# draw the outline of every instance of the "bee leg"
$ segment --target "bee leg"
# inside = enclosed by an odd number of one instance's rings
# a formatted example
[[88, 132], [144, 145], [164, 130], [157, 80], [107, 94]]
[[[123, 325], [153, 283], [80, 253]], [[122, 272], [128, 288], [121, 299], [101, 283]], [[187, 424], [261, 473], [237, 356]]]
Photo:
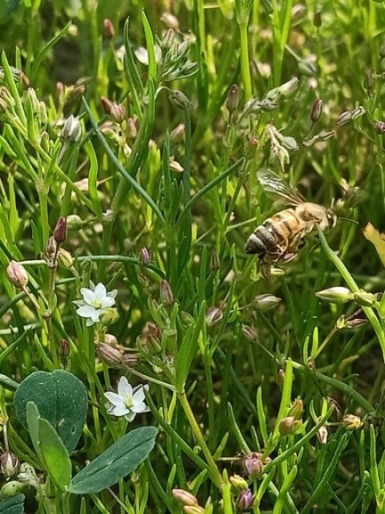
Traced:
[[271, 277], [271, 264], [264, 259], [260, 259], [259, 263], [259, 267], [262, 277], [266, 280], [264, 281], [269, 282]]

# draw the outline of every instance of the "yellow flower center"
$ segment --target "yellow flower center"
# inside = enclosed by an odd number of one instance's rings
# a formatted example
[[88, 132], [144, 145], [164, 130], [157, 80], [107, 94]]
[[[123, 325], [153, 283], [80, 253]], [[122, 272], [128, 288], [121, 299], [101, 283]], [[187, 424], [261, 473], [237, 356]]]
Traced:
[[127, 408], [127, 409], [131, 409], [131, 408], [133, 405], [132, 396], [128, 396], [130, 397], [126, 397], [124, 403]]
[[101, 301], [96, 299], [95, 299], [91, 301], [91, 304], [94, 308], [99, 309], [101, 306]]

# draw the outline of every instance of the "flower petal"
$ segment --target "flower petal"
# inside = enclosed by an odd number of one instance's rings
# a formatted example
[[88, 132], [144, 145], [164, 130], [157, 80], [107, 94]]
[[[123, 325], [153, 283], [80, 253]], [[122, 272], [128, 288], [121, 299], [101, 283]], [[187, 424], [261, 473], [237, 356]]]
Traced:
[[126, 377], [122, 376], [120, 379], [117, 387], [118, 393], [122, 398], [132, 397], [133, 391], [132, 387], [129, 383]]
[[100, 299], [101, 307], [102, 308], [107, 308], [112, 307], [115, 303], [115, 299], [107, 296], [104, 296], [106, 297]]
[[96, 310], [94, 307], [87, 305], [83, 306], [82, 306], [77, 309], [76, 312], [79, 316], [88, 318], [93, 316]]
[[136, 413], [140, 413], [149, 412], [150, 410], [148, 406], [143, 402], [139, 402], [141, 403], [134, 404], [131, 408], [132, 411]]
[[102, 284], [101, 282], [96, 285], [94, 293], [95, 293], [95, 298], [99, 300], [103, 300], [107, 295], [107, 291], [106, 288], [103, 283]]
[[110, 391], [103, 393], [105, 397], [109, 402], [111, 404], [115, 406], [124, 406], [124, 401], [122, 397], [117, 394], [113, 392], [108, 392]]
[[133, 404], [139, 403], [144, 401], [145, 397], [144, 391], [146, 390], [147, 391], [149, 387], [148, 385], [143, 386], [142, 384], [134, 389], [133, 396]]
[[131, 411], [132, 412], [130, 412], [125, 415], [125, 419], [129, 422], [132, 422], [134, 419], [136, 415], [136, 413]]
[[92, 302], [95, 298], [95, 293], [91, 290], [87, 288], [81, 288], [81, 290], [80, 291], [86, 303], [91, 304]]

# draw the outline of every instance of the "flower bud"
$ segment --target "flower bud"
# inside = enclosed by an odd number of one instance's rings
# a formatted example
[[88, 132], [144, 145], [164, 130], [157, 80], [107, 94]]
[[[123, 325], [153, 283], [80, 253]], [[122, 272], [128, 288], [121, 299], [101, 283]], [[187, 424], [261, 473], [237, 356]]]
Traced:
[[151, 254], [149, 250], [147, 248], [143, 247], [140, 251], [139, 256], [139, 260], [142, 266], [147, 265], [151, 260]]
[[344, 427], [347, 431], [353, 431], [358, 429], [362, 427], [364, 423], [362, 421], [360, 417], [352, 414], [348, 414], [343, 417], [342, 423]]
[[352, 116], [352, 120], [354, 120], [364, 115], [366, 112], [364, 108], [365, 107], [359, 106], [357, 108], [352, 111], [351, 110]]
[[229, 481], [236, 491], [237, 492], [243, 491], [244, 490], [248, 488], [248, 484], [246, 480], [242, 477], [236, 474], [229, 477]]
[[263, 454], [258, 452], [254, 452], [245, 456], [243, 463], [245, 469], [250, 478], [254, 480], [260, 476], [263, 470], [264, 464], [263, 459], [262, 461]]
[[373, 72], [372, 74], [371, 70], [368, 69], [365, 71], [365, 75], [363, 83], [364, 88], [369, 92], [373, 87], [374, 82], [373, 79]]
[[370, 293], [363, 291], [359, 291], [361, 292], [357, 292], [353, 293], [354, 299], [360, 306], [366, 306], [370, 307], [374, 305], [377, 301], [377, 298], [375, 294]]
[[295, 433], [298, 428], [303, 424], [300, 420], [296, 420], [294, 416], [288, 416], [281, 419], [279, 426], [279, 431], [282, 436], [285, 436], [290, 435]]
[[382, 134], [384, 134], [385, 132], [385, 122], [383, 121], [376, 121], [374, 125], [374, 129], [375, 129], [377, 133]]
[[243, 334], [246, 338], [247, 339], [252, 342], [256, 342], [258, 338], [258, 334], [255, 328], [247, 325], [243, 325], [241, 330]]
[[66, 250], [62, 248], [60, 248], [57, 255], [58, 259], [58, 262], [60, 266], [66, 269], [72, 269], [73, 267], [73, 263], [74, 261], [72, 256], [71, 253]]
[[219, 256], [216, 250], [214, 249], [213, 249], [210, 256], [210, 269], [215, 272], [219, 270], [220, 268], [220, 261]]
[[58, 244], [65, 242], [67, 235], [67, 222], [65, 217], [60, 217], [55, 227], [53, 234], [53, 236], [55, 240]]
[[104, 35], [107, 39], [111, 39], [113, 38], [115, 34], [115, 30], [112, 21], [109, 19], [107, 18], [103, 20], [103, 23]]
[[240, 492], [236, 500], [236, 507], [239, 511], [244, 512], [248, 511], [252, 508], [254, 501], [254, 496], [251, 490], [249, 489], [245, 489], [245, 490]]
[[100, 343], [95, 345], [96, 352], [100, 359], [107, 364], [112, 367], [120, 367], [123, 362], [123, 356], [121, 352], [117, 349], [106, 343]]
[[105, 326], [109, 326], [117, 322], [118, 321], [120, 316], [118, 311], [117, 308], [113, 307], [109, 307], [104, 309], [103, 310], [99, 317], [100, 322]]
[[5, 480], [7, 480], [13, 476], [18, 472], [19, 468], [19, 460], [15, 454], [9, 451], [6, 451], [0, 455], [0, 468], [1, 472], [4, 476]]
[[344, 112], [340, 114], [336, 121], [336, 125], [341, 126], [350, 123], [352, 119], [352, 112], [350, 111], [344, 111]]
[[185, 125], [181, 122], [170, 134], [170, 141], [175, 144], [179, 143], [184, 141], [185, 137]]
[[12, 481], [5, 484], [1, 487], [0, 494], [0, 498], [4, 498], [11, 497], [15, 496], [23, 490], [25, 486], [24, 484], [18, 481]]
[[177, 90], [169, 92], [169, 99], [172, 104], [182, 109], [191, 109], [192, 105], [190, 101], [188, 99], [181, 91]]
[[174, 158], [174, 156], [170, 156], [169, 163], [169, 167], [171, 171], [178, 173], [182, 173], [184, 170], [183, 166], [177, 161]]
[[328, 433], [327, 427], [324, 425], [322, 426], [321, 426], [317, 433], [317, 437], [321, 445], [322, 443], [323, 445], [327, 443]]
[[116, 123], [120, 124], [124, 121], [126, 113], [124, 105], [116, 102], [113, 102], [111, 106], [110, 113], [111, 119]]
[[198, 505], [198, 502], [196, 497], [189, 492], [182, 489], [179, 489], [176, 488], [172, 489], [172, 494], [175, 499], [179, 501], [182, 505], [187, 506], [194, 506]]
[[239, 86], [235, 84], [233, 84], [230, 88], [229, 92], [228, 93], [225, 105], [231, 115], [238, 107], [240, 99], [240, 93]]
[[223, 318], [223, 312], [220, 308], [215, 306], [212, 306], [208, 308], [206, 315], [206, 323], [208, 327], [210, 327], [216, 324], [222, 320]]
[[137, 136], [138, 131], [137, 124], [137, 119], [135, 118], [131, 118], [131, 117], [127, 119], [126, 134], [126, 135], [128, 139], [135, 139]]
[[70, 142], [76, 142], [80, 140], [82, 133], [81, 125], [78, 117], [71, 115], [66, 119], [61, 133], [61, 137], [66, 140]]
[[309, 60], [305, 59], [302, 59], [298, 61], [298, 68], [304, 76], [313, 77], [317, 75], [317, 68], [315, 64]]
[[281, 301], [281, 299], [271, 294], [263, 294], [255, 297], [254, 300], [253, 304], [257, 310], [264, 311], [271, 310], [278, 306]]
[[100, 102], [103, 110], [105, 114], [110, 114], [112, 105], [113, 103], [111, 100], [104, 96], [103, 95], [100, 99]]
[[334, 287], [328, 288], [315, 293], [318, 298], [329, 303], [341, 304], [346, 303], [353, 300], [354, 296], [352, 292], [348, 289], [344, 287], [340, 286], [336, 286]]
[[289, 98], [290, 97], [295, 93], [297, 89], [299, 84], [299, 80], [297, 77], [293, 77], [292, 79], [287, 82], [283, 84], [277, 88], [278, 96], [285, 98]]
[[167, 28], [177, 30], [179, 29], [179, 22], [177, 18], [169, 12], [163, 12], [160, 18], [161, 21], [165, 24]]
[[161, 282], [160, 287], [160, 301], [164, 304], [168, 306], [170, 306], [174, 304], [174, 297], [169, 283], [167, 280], [163, 279]]
[[314, 103], [311, 110], [310, 118], [313, 123], [316, 123], [320, 118], [322, 113], [323, 107], [323, 102], [321, 99], [317, 99]]
[[188, 506], [188, 505], [183, 507], [183, 512], [186, 514], [205, 514], [205, 509], [199, 506], [200, 505]]
[[298, 398], [297, 398], [290, 407], [288, 412], [288, 416], [292, 416], [297, 420], [301, 419], [303, 412], [303, 403], [302, 399]]
[[83, 227], [84, 223], [82, 219], [77, 215], [70, 215], [66, 217], [67, 225], [67, 229], [72, 230], [78, 230]]
[[48, 261], [53, 261], [57, 253], [57, 244], [55, 240], [54, 236], [50, 236], [46, 245], [45, 250], [45, 255]]
[[68, 341], [65, 339], [61, 339], [59, 343], [59, 354], [62, 359], [66, 359], [69, 355], [70, 353], [70, 349]]
[[8, 278], [13, 285], [18, 288], [24, 288], [28, 284], [29, 278], [27, 273], [23, 265], [13, 260], [9, 264], [6, 271]]

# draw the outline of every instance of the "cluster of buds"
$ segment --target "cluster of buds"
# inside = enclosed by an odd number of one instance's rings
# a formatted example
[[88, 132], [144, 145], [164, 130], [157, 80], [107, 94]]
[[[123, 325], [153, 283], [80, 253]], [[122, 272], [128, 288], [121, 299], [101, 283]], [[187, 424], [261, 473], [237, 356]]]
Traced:
[[159, 41], [161, 53], [161, 58], [159, 64], [162, 81], [170, 81], [192, 77], [198, 71], [198, 66], [196, 62], [191, 62], [189, 59], [189, 55], [192, 42], [188, 39], [181, 40], [176, 31], [171, 28], [169, 28], [165, 33], [162, 39]]
[[237, 495], [235, 502], [236, 507], [238, 512], [246, 512], [250, 511], [255, 504], [255, 497], [251, 490], [249, 489], [247, 481], [239, 475], [234, 475], [229, 478], [233, 491]]
[[151, 322], [147, 322], [144, 327], [140, 336], [138, 344], [143, 351], [148, 354], [159, 354], [162, 350], [162, 333], [158, 325]]
[[302, 416], [303, 412], [303, 401], [298, 397], [289, 408], [287, 416], [283, 417], [279, 424], [279, 431], [282, 436], [292, 435], [300, 432], [303, 428]]
[[137, 355], [132, 353], [128, 353], [126, 348], [120, 345], [109, 344], [106, 339], [106, 341], [102, 343], [97, 343], [95, 346], [96, 352], [100, 359], [106, 364], [110, 367], [115, 368], [130, 368], [136, 365], [139, 360]]
[[187, 514], [204, 514], [205, 509], [199, 505], [197, 498], [191, 493], [182, 489], [174, 488], [172, 492], [173, 497], [180, 503], [183, 505], [183, 512]]
[[336, 126], [341, 126], [349, 123], [355, 120], [364, 115], [366, 111], [365, 110], [362, 106], [360, 106], [352, 110], [346, 111], [340, 114], [336, 121]]

